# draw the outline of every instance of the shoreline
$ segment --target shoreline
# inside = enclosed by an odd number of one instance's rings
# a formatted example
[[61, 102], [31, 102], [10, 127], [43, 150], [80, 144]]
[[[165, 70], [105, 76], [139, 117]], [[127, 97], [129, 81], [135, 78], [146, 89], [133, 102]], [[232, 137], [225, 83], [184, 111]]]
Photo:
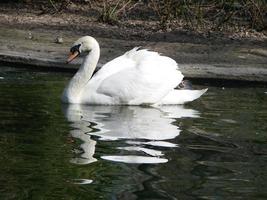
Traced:
[[[21, 24], [17, 27], [9, 26], [4, 23], [0, 23], [2, 25], [0, 29], [0, 63], [10, 65], [20, 65], [53, 70], [62, 70], [75, 71], [79, 66], [80, 60], [70, 65], [65, 64], [65, 60], [69, 51], [70, 45], [78, 38], [87, 32], [87, 35], [103, 35], [104, 37], [96, 37], [100, 44], [101, 50], [101, 55], [98, 66], [101, 66], [108, 61], [137, 46], [141, 46], [150, 50], [155, 51], [172, 58], [178, 63], [180, 69], [187, 79], [212, 79], [236, 81], [263, 82], [267, 82], [267, 45], [261, 41], [246, 40], [242, 41], [236, 40], [232, 41], [217, 38], [216, 40], [198, 37], [194, 38], [190, 41], [191, 35], [176, 35], [181, 41], [179, 42], [155, 40], [151, 41], [147, 40], [136, 40], [130, 37], [128, 40], [124, 39], [118, 39], [107, 30], [102, 34], [99, 31], [95, 34], [85, 29], [77, 30], [66, 30], [68, 26], [63, 26], [53, 29], [48, 26], [39, 26], [32, 25], [30, 26]], [[55, 42], [57, 36], [63, 37], [63, 43], [59, 44]]]

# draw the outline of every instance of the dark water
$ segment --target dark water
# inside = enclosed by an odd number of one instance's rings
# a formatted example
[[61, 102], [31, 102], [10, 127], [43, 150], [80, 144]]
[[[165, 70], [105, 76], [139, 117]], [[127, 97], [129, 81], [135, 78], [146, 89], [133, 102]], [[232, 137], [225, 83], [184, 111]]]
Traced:
[[112, 199], [252, 199], [267, 199], [267, 122], [267, 88], [260, 87], [234, 88], [209, 87], [208, 93], [200, 99], [184, 106], [169, 106], [157, 108], [144, 107], [94, 106], [61, 106], [60, 97], [63, 87], [71, 75], [62, 73], [30, 72], [26, 70], [2, 67], [0, 71], [0, 180], [0, 199]]

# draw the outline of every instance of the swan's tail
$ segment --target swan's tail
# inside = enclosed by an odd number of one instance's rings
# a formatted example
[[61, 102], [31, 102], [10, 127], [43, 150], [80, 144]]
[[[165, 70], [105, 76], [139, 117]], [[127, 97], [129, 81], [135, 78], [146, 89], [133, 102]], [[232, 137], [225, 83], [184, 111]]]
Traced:
[[158, 104], [184, 104], [184, 103], [192, 101], [198, 98], [205, 93], [208, 89], [196, 90], [188, 90], [184, 89], [186, 90], [174, 90], [172, 91], [159, 102]]

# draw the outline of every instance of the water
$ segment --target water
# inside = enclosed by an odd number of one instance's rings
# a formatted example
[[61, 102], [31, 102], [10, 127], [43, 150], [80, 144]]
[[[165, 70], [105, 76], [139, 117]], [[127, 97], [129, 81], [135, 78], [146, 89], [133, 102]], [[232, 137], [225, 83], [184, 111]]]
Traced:
[[1, 67], [0, 76], [0, 121], [1, 125], [0, 134], [0, 199], [130, 199], [267, 199], [267, 143], [266, 139], [267, 121], [266, 87], [237, 87], [233, 88], [209, 87], [208, 93], [199, 100], [184, 106], [169, 106], [157, 108], [146, 107], [94, 106], [61, 106], [60, 97], [63, 88], [71, 74], [38, 72], [20, 69]]

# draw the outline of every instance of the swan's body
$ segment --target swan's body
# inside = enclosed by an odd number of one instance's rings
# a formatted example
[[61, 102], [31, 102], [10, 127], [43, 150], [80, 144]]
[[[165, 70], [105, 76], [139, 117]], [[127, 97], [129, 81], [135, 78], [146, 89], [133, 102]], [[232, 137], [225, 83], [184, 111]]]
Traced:
[[63, 93], [62, 97], [62, 101], [66, 103], [112, 105], [140, 105], [145, 104], [149, 105], [158, 104], [182, 104], [191, 101], [200, 97], [207, 90], [179, 90], [173, 89], [183, 80], [183, 75], [178, 69], [177, 63], [172, 59], [168, 57], [162, 56], [157, 53], [146, 50], [139, 50], [135, 48], [127, 52], [123, 55], [114, 59], [107, 63], [94, 75], [93, 74], [100, 56], [100, 49], [96, 40], [88, 35], [77, 40], [71, 50], [72, 55], [69, 61], [73, 60], [78, 54], [82, 53], [86, 54], [82, 64], [78, 71], [68, 84]]

